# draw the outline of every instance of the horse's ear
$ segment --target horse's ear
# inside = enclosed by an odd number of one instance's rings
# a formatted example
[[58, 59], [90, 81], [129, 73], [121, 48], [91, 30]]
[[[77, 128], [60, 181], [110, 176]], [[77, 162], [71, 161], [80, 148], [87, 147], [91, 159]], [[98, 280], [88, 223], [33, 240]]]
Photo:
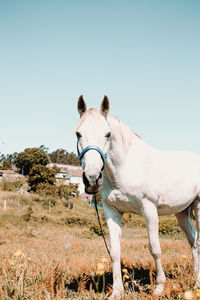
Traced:
[[87, 109], [87, 106], [85, 101], [82, 94], [81, 96], [80, 94], [79, 100], [78, 98], [78, 103], [77, 108], [80, 115], [80, 117], [84, 114]]
[[101, 113], [106, 117], [109, 112], [110, 108], [110, 103], [108, 97], [105, 95], [102, 101], [101, 106]]

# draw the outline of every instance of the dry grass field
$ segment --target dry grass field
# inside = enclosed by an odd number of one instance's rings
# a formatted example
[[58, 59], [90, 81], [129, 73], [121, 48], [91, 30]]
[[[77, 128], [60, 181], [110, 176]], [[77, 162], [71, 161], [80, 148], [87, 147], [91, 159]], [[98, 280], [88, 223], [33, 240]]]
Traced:
[[[23, 195], [0, 191], [0, 299], [28, 299], [33, 300], [49, 299], [53, 300], [64, 299], [107, 299], [112, 290], [112, 280], [111, 265], [101, 236], [98, 235], [98, 226], [94, 210], [86, 203], [81, 202], [78, 198], [74, 198], [75, 207], [74, 211], [66, 209], [61, 200], [56, 200], [53, 207], [49, 207], [49, 200], [38, 196], [29, 194]], [[153, 299], [152, 294], [155, 281], [153, 260], [148, 250], [148, 243], [143, 221], [140, 217], [127, 215], [123, 219], [122, 254], [122, 263], [125, 291], [123, 299]], [[200, 291], [192, 291], [195, 281], [192, 264], [191, 251], [183, 234], [172, 230], [172, 235], [166, 234], [162, 235], [160, 239], [163, 254], [162, 259], [164, 268], [167, 278], [165, 293], [160, 299], [200, 299]], [[173, 216], [168, 219], [170, 224], [176, 224]], [[3, 209], [4, 200], [7, 200], [7, 210]], [[189, 295], [183, 293], [191, 291]], [[165, 217], [164, 224], [168, 222]]]

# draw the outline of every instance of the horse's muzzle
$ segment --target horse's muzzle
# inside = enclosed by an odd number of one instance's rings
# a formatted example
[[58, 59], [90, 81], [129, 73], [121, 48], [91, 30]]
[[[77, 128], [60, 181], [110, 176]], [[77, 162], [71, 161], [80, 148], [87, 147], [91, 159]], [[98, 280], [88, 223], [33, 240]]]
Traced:
[[83, 171], [83, 182], [85, 186], [85, 192], [89, 194], [94, 194], [98, 192], [99, 188], [102, 183], [103, 180], [102, 173], [101, 171], [98, 175], [86, 175], [85, 171], [84, 173]]

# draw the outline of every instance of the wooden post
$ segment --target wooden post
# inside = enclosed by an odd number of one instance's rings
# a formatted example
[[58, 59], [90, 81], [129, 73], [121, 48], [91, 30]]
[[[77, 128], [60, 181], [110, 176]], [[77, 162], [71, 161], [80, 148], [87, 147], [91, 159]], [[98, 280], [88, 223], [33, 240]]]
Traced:
[[49, 210], [51, 210], [51, 200], [49, 200]]
[[4, 212], [6, 210], [7, 204], [7, 200], [4, 200]]

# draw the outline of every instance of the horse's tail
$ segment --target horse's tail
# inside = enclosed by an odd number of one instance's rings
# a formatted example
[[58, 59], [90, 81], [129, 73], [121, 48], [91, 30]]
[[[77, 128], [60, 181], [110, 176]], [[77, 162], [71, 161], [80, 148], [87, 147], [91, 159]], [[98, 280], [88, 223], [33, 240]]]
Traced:
[[194, 210], [195, 204], [195, 199], [191, 204], [188, 209], [189, 209], [190, 218], [194, 220], [195, 220], [195, 208]]
[[200, 195], [198, 195], [190, 205], [188, 209], [189, 209], [190, 216], [194, 221], [195, 219], [195, 203], [196, 201], [200, 201]]
[[194, 202], [190, 205], [189, 210], [189, 214], [191, 219], [194, 219], [195, 218], [194, 207]]

